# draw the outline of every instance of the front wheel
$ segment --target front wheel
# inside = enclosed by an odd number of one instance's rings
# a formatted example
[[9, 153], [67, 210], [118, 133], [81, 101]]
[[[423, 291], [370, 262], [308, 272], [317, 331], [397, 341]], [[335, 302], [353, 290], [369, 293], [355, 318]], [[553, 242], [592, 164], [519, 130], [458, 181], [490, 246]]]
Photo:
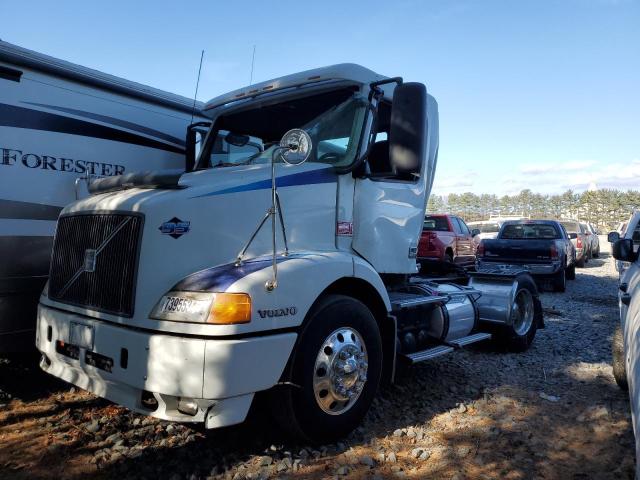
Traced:
[[382, 345], [378, 326], [370, 310], [358, 300], [340, 295], [328, 295], [319, 301], [312, 311], [293, 353], [288, 366], [291, 385], [275, 387], [272, 404], [277, 421], [290, 435], [301, 440], [311, 442], [332, 442], [347, 435], [359, 425], [371, 404], [379, 386], [382, 368]]

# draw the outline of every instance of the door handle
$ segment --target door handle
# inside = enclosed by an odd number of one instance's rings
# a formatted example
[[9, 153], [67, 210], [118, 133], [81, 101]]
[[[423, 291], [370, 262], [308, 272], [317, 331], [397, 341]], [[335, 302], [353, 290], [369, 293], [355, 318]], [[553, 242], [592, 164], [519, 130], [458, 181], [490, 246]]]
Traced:
[[628, 306], [630, 303], [631, 299], [631, 295], [628, 293], [624, 293], [621, 297], [621, 302], [626, 305]]

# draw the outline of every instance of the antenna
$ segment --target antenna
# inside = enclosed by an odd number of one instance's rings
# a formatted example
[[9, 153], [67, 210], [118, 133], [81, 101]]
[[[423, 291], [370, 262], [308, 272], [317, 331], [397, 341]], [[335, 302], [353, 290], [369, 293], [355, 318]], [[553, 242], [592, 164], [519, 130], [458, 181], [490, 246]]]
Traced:
[[255, 54], [256, 50], [256, 45], [254, 45], [253, 48], [252, 61], [251, 65], [251, 69], [250, 80], [249, 85], [252, 85], [253, 74], [254, 72]]
[[197, 97], [198, 90], [201, 71], [204, 53], [204, 48], [201, 52], [201, 56], [198, 73], [196, 86], [192, 111], [191, 123], [193, 123], [193, 121], [195, 113]]

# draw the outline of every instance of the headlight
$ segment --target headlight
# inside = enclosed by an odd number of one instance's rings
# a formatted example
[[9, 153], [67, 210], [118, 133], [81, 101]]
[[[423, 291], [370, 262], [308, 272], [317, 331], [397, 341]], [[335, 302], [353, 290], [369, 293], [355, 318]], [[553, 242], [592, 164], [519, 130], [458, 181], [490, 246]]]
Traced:
[[234, 324], [251, 322], [251, 300], [249, 294], [239, 293], [219, 293], [199, 292], [171, 291], [161, 298], [152, 311], [151, 318], [162, 320], [198, 323], [223, 324]]

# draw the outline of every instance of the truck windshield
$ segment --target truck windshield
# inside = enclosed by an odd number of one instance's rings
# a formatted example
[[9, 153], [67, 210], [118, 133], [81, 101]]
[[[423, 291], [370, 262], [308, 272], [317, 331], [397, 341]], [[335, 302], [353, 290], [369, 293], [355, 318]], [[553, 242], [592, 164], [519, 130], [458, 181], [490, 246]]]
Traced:
[[[219, 131], [226, 131], [236, 136], [245, 136], [251, 138], [253, 144], [264, 145], [264, 150], [257, 151], [250, 148], [236, 149], [233, 155], [221, 156], [218, 146], [210, 145], [204, 148], [198, 163], [198, 169], [254, 164], [270, 163], [273, 151], [278, 145], [281, 137], [291, 128], [302, 128], [312, 137], [313, 149], [308, 162], [319, 162], [341, 167], [348, 166], [355, 162], [358, 151], [360, 136], [368, 106], [368, 100], [352, 90], [342, 90], [246, 109], [217, 118], [207, 140], [208, 144], [215, 143], [211, 138], [217, 138]], [[283, 161], [276, 155], [276, 162]]]
[[546, 224], [509, 224], [504, 226], [500, 238], [503, 239], [529, 239], [533, 240], [546, 239], [559, 239], [560, 236], [558, 231], [554, 225]]
[[424, 221], [423, 230], [430, 231], [449, 231], [449, 225], [446, 218], [447, 217], [427, 216]]

